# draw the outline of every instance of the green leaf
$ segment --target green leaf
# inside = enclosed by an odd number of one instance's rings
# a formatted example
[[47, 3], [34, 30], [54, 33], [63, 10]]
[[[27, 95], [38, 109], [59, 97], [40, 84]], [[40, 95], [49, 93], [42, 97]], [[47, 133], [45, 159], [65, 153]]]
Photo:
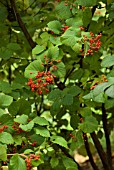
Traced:
[[26, 149], [24, 152], [24, 154], [30, 154], [31, 152], [35, 152], [31, 149]]
[[73, 96], [78, 96], [76, 95], [80, 94], [81, 90], [80, 87], [76, 86], [71, 86], [68, 91], [68, 93], [72, 95]]
[[102, 60], [101, 65], [103, 67], [110, 67], [114, 65], [114, 56], [107, 56]]
[[78, 36], [80, 35], [77, 34], [77, 30], [79, 32], [80, 31], [78, 28], [78, 30], [73, 27], [70, 27], [70, 28], [66, 30], [64, 34], [61, 36], [62, 42], [64, 44], [68, 46], [70, 46], [74, 49], [76, 48], [74, 47], [77, 43], [79, 39]]
[[65, 7], [65, 3], [63, 2], [62, 2], [58, 3], [58, 5], [56, 7], [55, 11], [57, 15], [57, 17], [61, 18], [62, 19], [66, 19], [71, 17], [70, 5], [66, 6]]
[[66, 169], [67, 170], [78, 170], [77, 164], [72, 160], [74, 159], [69, 158], [64, 156], [62, 159], [64, 165]]
[[99, 84], [91, 91], [90, 92], [90, 93], [84, 96], [83, 95], [83, 99], [92, 99], [97, 102], [104, 102], [105, 98], [104, 94], [104, 90], [112, 84], [114, 83], [111, 81], [107, 82], [105, 82], [101, 84]]
[[106, 99], [106, 95], [103, 93], [105, 92], [101, 92], [101, 93], [94, 97], [93, 100], [100, 103], [104, 103]]
[[42, 126], [49, 125], [48, 121], [44, 118], [42, 117], [37, 117], [33, 119], [33, 121], [34, 123], [39, 125]]
[[24, 113], [25, 114], [30, 114], [31, 109], [31, 105], [29, 101], [28, 101], [23, 98], [22, 98], [17, 101], [19, 105], [18, 115], [19, 113], [20, 115]]
[[6, 147], [4, 145], [0, 145], [0, 160], [4, 161], [8, 160], [7, 159]]
[[2, 91], [2, 92], [7, 94], [10, 93], [11, 93], [12, 89], [10, 84], [7, 82], [1, 80], [0, 83], [0, 91]]
[[80, 80], [83, 75], [84, 71], [82, 68], [79, 68], [79, 69], [73, 72], [69, 77], [71, 80]]
[[83, 26], [86, 27], [87, 27], [90, 22], [92, 18], [92, 13], [90, 8], [86, 8], [83, 13]]
[[19, 127], [24, 131], [31, 131], [34, 125], [34, 122], [32, 121], [31, 120], [28, 124], [24, 125], [20, 124]]
[[13, 122], [14, 122], [12, 116], [11, 115], [4, 113], [6, 114], [4, 114], [0, 117], [0, 121], [2, 124], [3, 125], [12, 126]]
[[62, 25], [61, 24], [59, 21], [55, 20], [53, 21], [51, 21], [47, 24], [50, 30], [54, 32], [56, 34], [60, 34]]
[[57, 144], [68, 149], [67, 142], [63, 137], [59, 136], [54, 136], [50, 137], [50, 138], [52, 142]]
[[13, 101], [13, 97], [9, 96], [10, 95], [6, 95], [2, 93], [0, 95], [0, 107], [4, 108], [5, 107], [9, 106], [12, 102]]
[[80, 50], [82, 46], [82, 44], [77, 43], [73, 46], [71, 46], [72, 48], [77, 54], [80, 53]]
[[15, 115], [19, 114], [20, 115], [25, 114], [29, 115], [27, 114], [30, 114], [31, 110], [31, 106], [30, 102], [26, 100], [23, 98], [22, 98], [17, 101], [15, 101], [12, 103], [11, 104], [8, 109], [9, 109], [10, 114]]
[[90, 107], [85, 107], [80, 109], [80, 113], [82, 116], [83, 117], [87, 117], [92, 115], [92, 112]]
[[72, 18], [67, 19], [66, 22], [67, 25], [70, 26], [75, 27], [73, 28], [77, 29], [77, 33], [81, 30], [77, 28], [79, 28], [79, 26], [83, 25], [82, 18], [83, 14], [82, 16], [83, 13], [80, 11], [78, 11], [77, 15]]
[[38, 71], [43, 71], [44, 67], [42, 64], [42, 62], [39, 58], [38, 60], [36, 60], [32, 62], [26, 67], [25, 72], [24, 74], [26, 78], [33, 78], [37, 75]]
[[26, 124], [28, 119], [28, 116], [23, 114], [23, 115], [20, 116], [14, 119], [14, 121], [20, 124]]
[[66, 69], [64, 63], [62, 62], [58, 63], [55, 65], [59, 68], [55, 71], [54, 70], [54, 75], [55, 75], [60, 78], [61, 78], [65, 77], [66, 73]]
[[52, 90], [49, 94], [48, 97], [49, 100], [54, 101], [61, 97], [62, 93], [61, 90], [57, 89]]
[[59, 163], [59, 162], [58, 158], [54, 157], [52, 157], [50, 161], [51, 166], [52, 168], [56, 167]]
[[43, 127], [42, 127], [38, 126], [40, 127], [35, 128], [36, 134], [38, 134], [44, 137], [50, 137], [50, 133], [49, 133], [48, 129], [47, 129]]
[[33, 55], [38, 54], [44, 51], [46, 48], [45, 46], [38, 45], [37, 44], [35, 48], [33, 48], [32, 53]]
[[62, 100], [62, 104], [65, 105], [71, 105], [73, 102], [73, 96], [70, 94], [66, 94], [64, 98]]
[[77, 114], [73, 114], [72, 116], [71, 114], [70, 123], [71, 127], [75, 130], [78, 126], [78, 125], [80, 122], [79, 116]]
[[26, 165], [24, 160], [19, 156], [17, 155], [19, 154], [16, 154], [12, 156], [10, 160], [9, 170], [26, 170]]
[[98, 0], [83, 0], [85, 1], [81, 0], [80, 0], [75, 1], [79, 4], [78, 5], [89, 7], [96, 5], [97, 1]]
[[7, 48], [12, 51], [16, 50], [14, 51], [16, 51], [21, 49], [20, 45], [16, 43], [8, 43]]
[[61, 106], [62, 102], [60, 98], [59, 100], [56, 100], [51, 107], [50, 112], [52, 116], [57, 115], [61, 110]]
[[58, 45], [56, 46], [62, 45], [60, 38], [61, 37], [56, 37], [50, 36], [50, 40], [53, 44]]
[[105, 101], [105, 108], [108, 109], [113, 108], [114, 106], [114, 99], [109, 99]]
[[86, 116], [84, 122], [79, 125], [79, 128], [85, 133], [91, 133], [96, 130], [97, 130], [98, 126], [98, 123], [96, 119], [94, 118], [96, 117], [90, 116], [87, 117]]
[[5, 144], [13, 144], [14, 142], [13, 138], [12, 138], [11, 134], [10, 134], [6, 132], [2, 132], [0, 135], [0, 142], [4, 143]]
[[30, 136], [32, 144], [35, 140], [39, 146], [40, 145], [44, 142], [45, 138], [46, 137], [43, 137], [40, 135], [34, 133], [31, 135]]
[[5, 114], [5, 111], [4, 110], [0, 108], [0, 117]]
[[51, 59], [58, 59], [59, 54], [59, 50], [58, 46], [54, 46], [54, 47], [49, 48], [48, 52], [47, 57]]
[[21, 145], [22, 143], [22, 136], [17, 135], [19, 136], [16, 135], [14, 136], [13, 137], [15, 145]]
[[4, 59], [2, 60], [8, 60], [12, 55], [12, 51], [9, 50], [9, 49], [3, 48], [5, 49], [0, 49], [0, 52], [1, 56], [0, 57]]
[[73, 97], [73, 104], [65, 106], [70, 112], [74, 113], [80, 109], [80, 102], [78, 97]]
[[113, 85], [109, 87], [105, 92], [109, 97], [114, 98], [114, 85]]
[[[38, 159], [37, 161], [33, 159], [32, 158], [31, 162], [34, 167], [38, 167], [39, 165], [44, 163], [44, 162], [42, 159]], [[33, 170], [34, 170], [34, 169], [33, 168]]]

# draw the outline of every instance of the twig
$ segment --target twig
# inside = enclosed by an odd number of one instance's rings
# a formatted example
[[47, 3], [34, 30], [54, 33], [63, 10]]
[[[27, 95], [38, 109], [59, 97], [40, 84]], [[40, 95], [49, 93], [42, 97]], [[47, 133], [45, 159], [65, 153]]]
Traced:
[[[22, 157], [27, 158], [27, 157], [23, 152], [22, 154], [18, 154], [18, 155]], [[7, 156], [12, 156], [17, 154], [17, 153], [13, 153], [11, 154], [7, 154]]]
[[22, 20], [18, 11], [16, 7], [15, 0], [10, 0], [11, 6], [14, 11], [14, 12], [16, 16], [17, 21], [25, 36], [31, 48], [33, 48], [37, 45], [36, 44], [32, 39], [28, 31], [25, 26], [25, 25]]

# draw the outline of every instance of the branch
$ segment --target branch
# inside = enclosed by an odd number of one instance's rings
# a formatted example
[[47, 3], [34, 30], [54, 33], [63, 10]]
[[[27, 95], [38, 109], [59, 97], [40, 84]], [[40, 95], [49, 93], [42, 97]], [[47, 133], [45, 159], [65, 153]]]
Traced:
[[109, 136], [109, 131], [108, 127], [107, 116], [104, 104], [102, 104], [102, 115], [103, 127], [105, 134], [106, 143], [107, 153], [107, 157], [109, 164], [109, 165], [112, 169], [112, 159], [111, 148], [111, 144]]
[[[94, 14], [96, 10], [97, 6], [96, 4], [95, 6], [93, 6], [92, 10], [91, 8], [92, 16], [93, 17]], [[86, 30], [88, 31], [90, 26], [91, 20], [90, 22], [87, 26]], [[92, 18], [91, 18], [91, 19], [92, 19]]]
[[25, 26], [25, 25], [22, 20], [18, 11], [16, 7], [15, 0], [10, 0], [11, 6], [14, 11], [14, 12], [16, 16], [17, 21], [26, 38], [31, 48], [33, 48], [37, 45], [36, 44], [32, 39], [28, 31]]
[[109, 166], [106, 155], [99, 140], [98, 139], [95, 132], [92, 132], [91, 135], [93, 141], [97, 150], [103, 165], [104, 169], [108, 170], [112, 170]]
[[87, 135], [84, 133], [83, 132], [84, 142], [87, 153], [89, 157], [89, 162], [90, 160], [91, 166], [92, 166], [94, 170], [99, 170], [95, 163], [93, 159], [92, 152], [91, 154], [90, 147], [88, 141]]

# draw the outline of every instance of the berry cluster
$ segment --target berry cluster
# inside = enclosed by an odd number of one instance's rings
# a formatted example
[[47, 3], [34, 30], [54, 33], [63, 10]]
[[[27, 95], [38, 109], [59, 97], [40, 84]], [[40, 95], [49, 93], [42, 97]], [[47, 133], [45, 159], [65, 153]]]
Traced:
[[108, 81], [105, 75], [102, 75], [102, 78], [100, 82], [98, 81], [95, 82], [94, 85], [91, 86], [90, 90], [93, 90], [98, 84], [102, 84], [104, 82], [108, 82]]
[[63, 28], [60, 29], [65, 32], [65, 31], [70, 27], [64, 24], [63, 27]]
[[33, 159], [37, 161], [38, 159], [39, 161], [40, 155], [30, 154], [30, 156], [28, 157], [26, 157], [25, 161], [27, 166], [27, 170], [31, 170], [32, 166], [32, 163], [31, 162]]
[[[45, 55], [44, 57], [44, 61], [45, 59], [44, 63], [41, 64], [46, 68], [46, 71], [41, 71], [43, 72], [38, 71], [36, 76], [34, 77], [36, 78], [30, 78], [27, 84], [29, 87], [30, 85], [30, 87], [32, 91], [38, 93], [36, 94], [42, 95], [44, 93], [48, 93], [49, 91], [49, 86], [53, 84], [54, 84], [54, 80], [56, 77], [55, 75], [51, 73], [52, 72], [56, 71], [59, 68], [52, 62], [54, 62], [58, 63], [62, 61], [60, 60], [53, 60], [53, 58], [50, 62]], [[49, 69], [51, 68], [51, 72], [50, 71]], [[29, 73], [32, 74], [32, 72]]]
[[29, 86], [30, 86], [31, 89], [34, 93], [34, 91], [40, 95], [44, 93], [42, 92], [44, 92], [48, 93], [49, 91], [48, 86], [52, 84], [54, 84], [54, 78], [56, 78], [56, 76], [49, 71], [41, 71], [43, 72], [38, 71], [38, 73], [35, 78], [38, 79], [34, 81], [32, 80], [34, 79], [30, 78], [27, 84]]
[[14, 146], [14, 144], [9, 144], [8, 147], [8, 154], [12, 153], [16, 153], [17, 152], [17, 148], [18, 147]]
[[[89, 45], [89, 48], [86, 53], [84, 49], [81, 49], [80, 51], [82, 54], [82, 56], [87, 56], [92, 55], [95, 53], [93, 52], [98, 52], [99, 48], [100, 50], [101, 43], [100, 39], [102, 35], [100, 32], [100, 34], [96, 36], [91, 32], [90, 31], [90, 36], [92, 37], [89, 38], [85, 35], [83, 35], [84, 39], [83, 38], [84, 44], [86, 41]], [[84, 30], [83, 27], [80, 27], [81, 30]]]
[[12, 127], [16, 132], [18, 134], [23, 133], [21, 132], [25, 132], [19, 127], [19, 123], [15, 122], [14, 121], [14, 125]]
[[76, 137], [72, 134], [69, 134], [69, 136], [73, 139]]
[[30, 145], [34, 147], [37, 145], [37, 142], [35, 141]]
[[3, 125], [0, 129], [0, 133], [1, 133], [5, 130], [3, 129], [6, 129], [9, 127], [7, 125]]

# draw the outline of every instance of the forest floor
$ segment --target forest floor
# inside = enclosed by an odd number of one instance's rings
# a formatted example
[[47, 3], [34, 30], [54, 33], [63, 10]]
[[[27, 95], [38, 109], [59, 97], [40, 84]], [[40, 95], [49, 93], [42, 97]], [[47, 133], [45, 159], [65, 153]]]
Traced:
[[[75, 157], [76, 163], [77, 161], [80, 166], [81, 166], [82, 170], [93, 170], [93, 169], [90, 163], [88, 156], [84, 157], [86, 156], [79, 155], [77, 152], [75, 155]], [[94, 154], [93, 158], [94, 160], [94, 161], [99, 169], [100, 170], [104, 170], [101, 162], [99, 158], [98, 154]], [[112, 161], [113, 167], [114, 169], [114, 152], [112, 156]]]

